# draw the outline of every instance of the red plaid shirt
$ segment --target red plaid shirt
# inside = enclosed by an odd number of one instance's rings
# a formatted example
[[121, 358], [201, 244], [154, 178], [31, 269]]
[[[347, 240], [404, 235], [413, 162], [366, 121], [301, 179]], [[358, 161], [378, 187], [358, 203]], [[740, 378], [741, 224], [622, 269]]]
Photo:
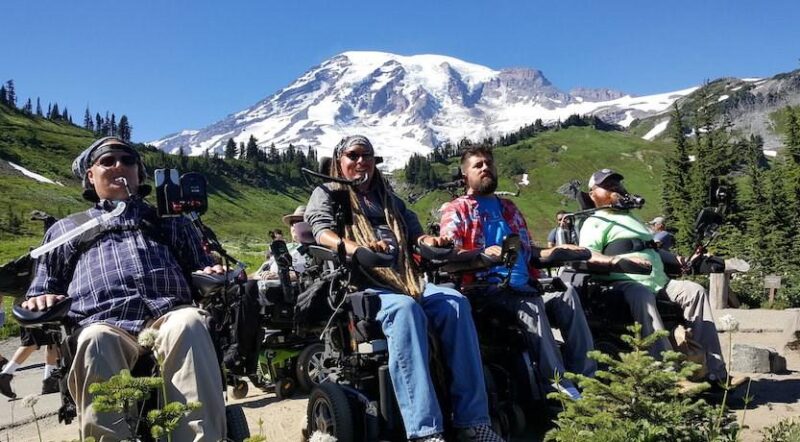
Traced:
[[[448, 238], [452, 240], [455, 248], [465, 250], [482, 249], [486, 247], [483, 227], [477, 200], [471, 195], [464, 195], [443, 206], [441, 215], [440, 228], [440, 236]], [[512, 232], [520, 235], [522, 248], [531, 255], [531, 237], [525, 220], [522, 214], [512, 201], [498, 197], [500, 204], [503, 219], [507, 222]], [[539, 274], [537, 270], [529, 265], [529, 273], [532, 279], [538, 278]], [[463, 283], [473, 282], [475, 275], [465, 275]]]

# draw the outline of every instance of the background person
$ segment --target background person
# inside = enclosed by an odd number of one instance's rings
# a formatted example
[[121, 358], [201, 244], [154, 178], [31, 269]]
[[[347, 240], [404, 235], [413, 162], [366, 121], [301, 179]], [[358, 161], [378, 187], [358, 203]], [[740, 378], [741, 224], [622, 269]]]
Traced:
[[651, 220], [648, 224], [653, 235], [653, 239], [659, 247], [659, 248], [669, 252], [675, 241], [674, 235], [666, 229], [665, 218], [661, 216], [658, 216]]
[[566, 211], [561, 210], [556, 213], [556, 218], [557, 224], [555, 228], [551, 229], [548, 234], [547, 243], [548, 248], [566, 244], [577, 244], [578, 242], [576, 233], [572, 227], [572, 219], [569, 217], [565, 217]]

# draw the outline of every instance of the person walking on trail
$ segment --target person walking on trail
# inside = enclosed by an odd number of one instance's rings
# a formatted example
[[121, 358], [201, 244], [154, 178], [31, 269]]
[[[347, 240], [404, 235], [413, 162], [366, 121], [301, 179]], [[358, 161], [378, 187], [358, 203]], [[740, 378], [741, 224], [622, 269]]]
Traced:
[[186, 217], [157, 218], [155, 208], [143, 200], [150, 188], [144, 184], [147, 174], [139, 153], [125, 141], [115, 137], [105, 137], [94, 142], [75, 159], [72, 166], [73, 173], [83, 182], [85, 198], [93, 203], [90, 209], [58, 221], [45, 233], [45, 244], [72, 230], [83, 220], [95, 219], [125, 205], [122, 213], [109, 219], [90, 243], [70, 241], [59, 246], [37, 260], [33, 281], [21, 306], [34, 311], [44, 310], [66, 297], [73, 299], [69, 316], [78, 325], [77, 346], [68, 379], [69, 392], [77, 405], [83, 436], [106, 440], [130, 439], [128, 427], [117, 413], [95, 413], [89, 388], [92, 383], [104, 381], [123, 370], [132, 368], [145, 349], [138, 344], [137, 337], [145, 329], [158, 330], [155, 350], [163, 360], [162, 371], [168, 401], [199, 402], [203, 405], [182, 419], [173, 435], [174, 440], [216, 441], [226, 437], [226, 427], [222, 380], [215, 349], [207, 327], [208, 313], [192, 306], [190, 287], [185, 274], [200, 269], [207, 273], [224, 273], [204, 251], [198, 231]]
[[13, 399], [16, 395], [11, 386], [12, 381], [15, 373], [31, 354], [45, 345], [45, 361], [41, 393], [42, 395], [59, 392], [59, 379], [54, 375], [57, 367], [58, 355], [56, 348], [59, 344], [54, 336], [58, 336], [59, 329], [55, 330], [56, 334], [54, 335], [52, 329], [45, 328], [32, 328], [22, 327], [20, 331], [21, 346], [16, 350], [10, 361], [6, 360], [0, 356], [0, 391], [4, 395]]

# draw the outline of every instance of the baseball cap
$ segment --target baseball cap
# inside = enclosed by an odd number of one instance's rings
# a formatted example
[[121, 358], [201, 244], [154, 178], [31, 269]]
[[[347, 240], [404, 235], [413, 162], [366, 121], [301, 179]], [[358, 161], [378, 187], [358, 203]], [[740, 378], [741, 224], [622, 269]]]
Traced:
[[661, 216], [657, 216], [659, 217], [656, 217], [652, 220], [647, 223], [651, 225], [660, 224], [665, 224], [665, 218]]
[[610, 178], [616, 178], [620, 181], [624, 179], [623, 175], [611, 169], [605, 168], [592, 174], [588, 182], [588, 187], [591, 191], [592, 188], [601, 184], [606, 180]]

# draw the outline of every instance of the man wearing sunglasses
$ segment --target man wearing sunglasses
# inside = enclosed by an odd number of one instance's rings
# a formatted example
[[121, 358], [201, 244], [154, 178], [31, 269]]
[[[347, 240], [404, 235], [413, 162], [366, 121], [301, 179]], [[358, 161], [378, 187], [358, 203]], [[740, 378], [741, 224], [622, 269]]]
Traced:
[[65, 297], [73, 299], [69, 316], [78, 326], [74, 359], [68, 378], [69, 392], [76, 402], [84, 437], [92, 436], [99, 440], [132, 439], [123, 418], [116, 413], [95, 413], [89, 388], [92, 383], [104, 381], [124, 369], [131, 370], [144, 350], [137, 342], [137, 334], [148, 328], [158, 330], [154, 351], [163, 362], [162, 370], [168, 401], [199, 402], [203, 405], [185, 417], [173, 435], [175, 440], [219, 440], [225, 437], [225, 415], [221, 375], [214, 347], [207, 328], [207, 312], [191, 306], [192, 299], [186, 274], [199, 269], [209, 273], [223, 272], [203, 250], [198, 232], [185, 217], [158, 218], [153, 207], [142, 199], [151, 189], [144, 184], [147, 174], [139, 153], [123, 140], [115, 137], [105, 137], [93, 143], [76, 158], [72, 165], [73, 173], [83, 182], [83, 196], [94, 204], [92, 208], [58, 221], [45, 234], [44, 243], [49, 242], [89, 220], [110, 212], [124, 201], [125, 207], [121, 214], [108, 220], [90, 241], [78, 237], [58, 247], [37, 260], [34, 278], [22, 307], [35, 311], [46, 309]]

